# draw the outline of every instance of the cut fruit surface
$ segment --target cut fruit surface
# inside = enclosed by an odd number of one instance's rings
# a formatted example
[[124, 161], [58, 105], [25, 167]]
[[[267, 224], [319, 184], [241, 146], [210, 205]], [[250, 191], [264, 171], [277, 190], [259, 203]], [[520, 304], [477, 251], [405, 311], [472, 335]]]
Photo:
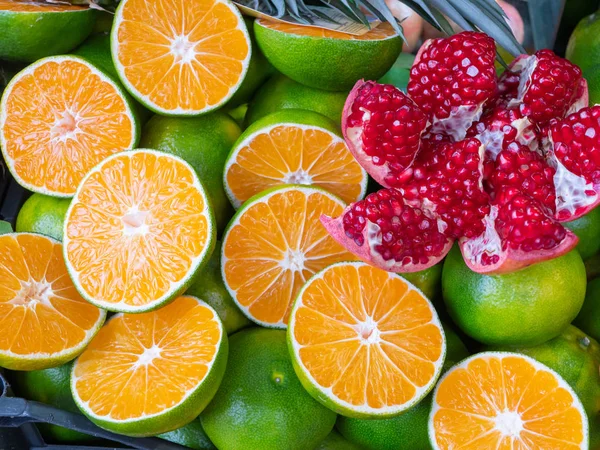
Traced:
[[104, 428], [118, 433], [135, 436], [147, 436], [159, 434], [181, 427], [196, 418], [213, 397], [222, 379], [227, 358], [227, 339], [222, 325], [215, 311], [204, 302], [191, 296], [183, 296], [158, 311], [138, 315], [118, 314], [108, 321], [75, 363], [71, 379], [71, 389], [77, 406], [94, 422]]
[[475, 355], [458, 364], [445, 374], [436, 387], [429, 422], [429, 433], [432, 445], [436, 450], [457, 449], [551, 449], [564, 450], [588, 449], [588, 420], [580, 400], [568, 384], [555, 372], [531, 358], [519, 354], [488, 352]]
[[118, 85], [99, 70], [81, 58], [69, 56], [43, 58], [16, 75], [6, 88], [0, 104], [0, 144], [5, 161], [16, 180], [27, 189], [44, 194], [62, 197], [73, 196], [78, 185], [89, 170], [109, 155], [134, 147], [138, 140], [138, 126], [124, 93]]
[[225, 285], [240, 308], [252, 321], [267, 327], [285, 328], [293, 300], [304, 283], [314, 274], [330, 264], [341, 261], [354, 260], [353, 255], [346, 251], [328, 234], [319, 221], [321, 214], [340, 215], [344, 208], [343, 202], [320, 188], [296, 186], [284, 186], [269, 190], [250, 199], [235, 215], [224, 236], [222, 248], [222, 271]]
[[258, 19], [260, 26], [285, 33], [302, 36], [310, 36], [320, 38], [324, 38], [346, 40], [379, 40], [397, 36], [397, 33], [389, 23], [384, 23], [372, 29], [366, 33], [361, 35], [354, 35], [337, 31], [325, 29], [319, 27], [299, 25], [282, 22], [278, 22], [261, 19]]
[[0, 0], [0, 10], [4, 11], [25, 12], [54, 12], [75, 11], [86, 10], [87, 8], [80, 6], [64, 4], [51, 4], [43, 2], [29, 1]]
[[358, 262], [344, 262], [329, 266], [309, 280], [299, 293], [290, 316], [288, 340], [296, 372], [307, 390], [319, 401], [340, 414], [351, 417], [383, 417], [397, 415], [418, 403], [432, 388], [441, 371], [446, 349], [444, 333], [434, 308], [424, 295], [410, 283], [398, 275]]
[[14, 233], [0, 236], [0, 367], [16, 370], [38, 370], [58, 366], [72, 359], [82, 352], [104, 321], [106, 313], [85, 301], [75, 289], [66, 269], [62, 252], [62, 245], [57, 241], [45, 236], [27, 233]]
[[269, 115], [252, 125], [240, 138], [234, 146], [225, 166], [224, 183], [231, 202], [235, 207], [239, 207], [244, 201], [268, 188], [284, 184], [316, 185], [338, 196], [346, 202], [357, 201], [364, 196], [368, 179], [366, 173], [350, 153], [335, 124], [325, 117], [313, 112], [297, 110], [286, 110]]
[[156, 112], [167, 115], [198, 115], [217, 108], [225, 103], [237, 91], [247, 72], [251, 54], [249, 35], [241, 15], [235, 6], [227, 0], [199, 0], [192, 2], [183, 2], [175, 0], [122, 0], [116, 12], [111, 36], [113, 60], [120, 77], [129, 91], [143, 104]]
[[72, 201], [66, 216], [63, 241], [67, 266], [77, 288], [84, 298], [96, 305], [108, 310], [134, 313], [156, 309], [173, 299], [187, 287], [196, 271], [210, 256], [214, 247], [215, 230], [213, 214], [205, 191], [192, 167], [180, 158], [152, 150], [141, 149], [113, 155], [94, 168], [84, 179]]

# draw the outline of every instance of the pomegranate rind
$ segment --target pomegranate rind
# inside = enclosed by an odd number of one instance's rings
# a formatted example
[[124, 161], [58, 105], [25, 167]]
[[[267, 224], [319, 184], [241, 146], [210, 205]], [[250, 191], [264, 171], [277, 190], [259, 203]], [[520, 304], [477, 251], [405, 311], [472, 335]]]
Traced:
[[[484, 265], [477, 261], [473, 260], [474, 252], [468, 247], [476, 245], [483, 239], [496, 240], [500, 245], [500, 238], [492, 223], [488, 225], [487, 232], [489, 236], [483, 236], [473, 239], [463, 239], [459, 240], [459, 246], [465, 262], [468, 267], [473, 271], [481, 274], [492, 275], [499, 275], [514, 272], [525, 268], [534, 264], [556, 258], [569, 252], [575, 248], [579, 240], [577, 236], [566, 228], [566, 236], [557, 247], [549, 250], [542, 250], [526, 252], [509, 248], [496, 253], [500, 258], [496, 264]], [[480, 258], [483, 253], [479, 253]]]
[[453, 245], [453, 241], [449, 239], [440, 254], [430, 259], [426, 264], [406, 264], [391, 260], [387, 261], [374, 249], [372, 240], [368, 237], [369, 231], [369, 226], [377, 226], [369, 222], [362, 231], [366, 243], [361, 246], [357, 245], [354, 240], [348, 237], [344, 231], [343, 220], [344, 215], [351, 210], [352, 204], [344, 210], [341, 216], [334, 218], [323, 215], [320, 217], [321, 222], [331, 236], [346, 249], [357, 256], [363, 261], [374, 266], [389, 272], [400, 273], [409, 273], [418, 272], [429, 268], [442, 261]]

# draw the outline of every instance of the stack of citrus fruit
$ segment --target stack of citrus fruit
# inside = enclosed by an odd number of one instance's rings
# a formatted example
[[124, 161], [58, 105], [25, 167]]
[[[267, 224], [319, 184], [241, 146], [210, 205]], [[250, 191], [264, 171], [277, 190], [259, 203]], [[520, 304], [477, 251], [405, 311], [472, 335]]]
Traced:
[[[18, 395], [84, 414], [102, 429], [134, 437], [155, 436], [194, 449], [246, 450], [473, 449], [585, 449], [600, 442], [597, 424], [600, 401], [598, 327], [593, 318], [600, 317], [600, 288], [586, 289], [585, 265], [600, 249], [600, 213], [594, 211], [569, 225], [581, 240], [579, 250], [511, 274], [490, 276], [473, 273], [454, 249], [444, 261], [424, 271], [398, 275], [359, 261], [325, 230], [320, 217], [340, 215], [367, 194], [369, 177], [349, 148], [340, 126], [348, 92], [359, 79], [384, 79], [405, 89], [414, 57], [400, 55], [403, 39], [386, 23], [359, 36], [320, 28], [245, 17], [230, 0], [121, 0], [113, 17], [85, 7], [33, 1], [0, 0], [0, 70], [0, 86], [5, 87], [0, 103], [0, 145], [6, 166], [17, 182], [33, 193], [20, 209], [13, 232], [0, 228], [0, 362]], [[91, 437], [62, 428], [41, 425], [42, 434], [52, 441], [84, 443]], [[365, 233], [373, 246], [375, 238], [379, 221]], [[375, 214], [369, 196], [363, 203], [365, 215]], [[14, 64], [30, 65], [13, 72]]]

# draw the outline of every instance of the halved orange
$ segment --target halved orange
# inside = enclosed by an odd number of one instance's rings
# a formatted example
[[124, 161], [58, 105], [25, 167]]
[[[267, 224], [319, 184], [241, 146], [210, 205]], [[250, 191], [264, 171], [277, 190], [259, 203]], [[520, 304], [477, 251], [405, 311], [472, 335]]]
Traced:
[[361, 262], [342, 262], [325, 268], [308, 281], [299, 293], [290, 316], [288, 332], [288, 341], [296, 373], [307, 390], [317, 400], [338, 413], [350, 417], [379, 418], [397, 415], [414, 406], [431, 390], [440, 374], [446, 353], [445, 336], [434, 307], [418, 289], [397, 274], [387, 272]]
[[117, 433], [135, 436], [152, 436], [181, 427], [196, 418], [213, 397], [222, 379], [227, 361], [228, 343], [222, 324], [215, 311], [206, 303], [191, 296], [182, 296], [160, 310], [139, 315], [117, 314], [107, 322], [74, 364], [71, 380], [71, 388], [74, 400], [83, 413], [99, 426]]
[[107, 156], [134, 147], [138, 140], [138, 127], [131, 108], [124, 93], [117, 84], [95, 67], [83, 59], [71, 55], [45, 58], [28, 67], [14, 77], [5, 90], [0, 105], [0, 144], [7, 165], [16, 180], [27, 189], [48, 195], [63, 197], [73, 196], [78, 185], [89, 170]]
[[437, 450], [455, 449], [474, 450], [488, 449], [501, 450], [567, 450], [588, 449], [588, 420], [580, 400], [564, 379], [544, 365], [524, 355], [512, 353], [486, 352], [468, 358], [447, 372], [436, 387], [429, 422], [429, 433], [432, 446]]
[[205, 191], [192, 167], [179, 157], [152, 150], [139, 149], [116, 154], [106, 159], [92, 170], [81, 183], [66, 214], [63, 238], [66, 264], [75, 285], [83, 297], [91, 303], [108, 310], [134, 313], [147, 311], [161, 307], [186, 289], [195, 273], [210, 256], [214, 248], [215, 231], [213, 214]]
[[247, 72], [251, 54], [250, 38], [241, 14], [229, 0], [122, 0], [116, 12], [111, 36], [113, 60], [120, 77], [130, 93], [151, 110], [164, 115], [198, 115], [217, 108], [222, 105], [237, 91]]
[[225, 164], [224, 185], [231, 202], [237, 208], [246, 200], [264, 190], [282, 184], [298, 184], [318, 186], [336, 195], [348, 203], [360, 200], [365, 194], [368, 178], [366, 173], [349, 151], [342, 137], [338, 126], [329, 119], [315, 112], [289, 109], [276, 112], [252, 124], [240, 137], [234, 146]]
[[293, 300], [304, 283], [315, 273], [332, 263], [357, 259], [330, 237], [319, 221], [319, 217], [330, 212], [342, 213], [345, 204], [333, 195], [319, 188], [302, 186], [283, 186], [268, 190], [254, 197], [244, 204], [231, 221], [223, 237], [221, 267], [225, 285], [244, 314], [253, 321], [267, 327], [286, 328]]
[[53, 239], [45, 236], [27, 233], [13, 233], [0, 236], [0, 366], [12, 370], [38, 370], [58, 366], [67, 362], [80, 354], [104, 322], [106, 313], [85, 301], [78, 293], [69, 277], [62, 254], [62, 245]]

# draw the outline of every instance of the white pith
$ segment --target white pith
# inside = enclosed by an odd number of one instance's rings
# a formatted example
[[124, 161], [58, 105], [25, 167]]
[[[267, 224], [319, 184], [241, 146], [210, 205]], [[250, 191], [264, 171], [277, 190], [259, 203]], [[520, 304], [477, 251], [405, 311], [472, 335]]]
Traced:
[[[331, 146], [346, 142], [343, 138], [327, 129], [314, 125], [308, 125], [289, 122], [282, 122], [266, 126], [250, 134], [234, 147], [231, 152], [226, 161], [223, 173], [223, 183], [226, 193], [234, 208], [238, 209], [242, 204], [232, 191], [227, 180], [227, 175], [232, 166], [237, 162], [238, 156], [241, 149], [249, 146], [259, 135], [269, 135], [273, 129], [280, 127], [298, 128], [304, 131], [315, 130], [328, 134], [332, 138]], [[301, 168], [283, 174], [282, 178], [278, 180], [283, 184], [296, 184], [309, 186], [314, 184], [309, 167], [306, 171]], [[363, 198], [367, 189], [368, 175], [364, 169], [360, 167], [362, 175], [361, 189], [355, 201], [357, 201]]]
[[[13, 77], [6, 87], [0, 100], [0, 149], [9, 170], [15, 179], [24, 187], [34, 192], [57, 197], [72, 197], [73, 194], [67, 194], [50, 191], [45, 187], [36, 186], [24, 181], [14, 169], [14, 160], [6, 153], [7, 143], [3, 130], [7, 119], [7, 102], [17, 82], [25, 76], [30, 75], [39, 67], [50, 62], [59, 64], [64, 61], [76, 61], [87, 67], [93, 75], [98, 77], [101, 81], [110, 85], [115, 94], [122, 98], [125, 109], [124, 113], [131, 122], [132, 137], [127, 148], [133, 148], [138, 140], [138, 134], [134, 118], [134, 113], [124, 95], [123, 89], [116, 84], [113, 80], [85, 60], [76, 56], [52, 56], [43, 58], [28, 66]], [[55, 121], [52, 129], [54, 133], [53, 140], [65, 142], [70, 139], [76, 140], [80, 131], [76, 124], [85, 119], [72, 105], [66, 105], [63, 111], [55, 111]]]
[[511, 99], [507, 106], [508, 108], [519, 107], [523, 102], [523, 100], [531, 83], [531, 77], [537, 66], [539, 61], [535, 55], [532, 55], [518, 60], [511, 69], [514, 72], [520, 72], [520, 79], [516, 98]]
[[[214, 0], [214, 5], [221, 4], [226, 6], [237, 19], [237, 29], [243, 33], [248, 44], [248, 52], [245, 59], [241, 61], [242, 69], [238, 82], [229, 88], [228, 94], [218, 102], [212, 105], [206, 105], [206, 107], [199, 110], [182, 108], [168, 109], [162, 107], [150, 100], [149, 95], [142, 94], [128, 79], [125, 74], [125, 68], [119, 57], [119, 50], [120, 44], [118, 39], [119, 29], [123, 21], [123, 10], [129, 0], [122, 0], [115, 12], [111, 34], [111, 47], [112, 59], [120, 79], [130, 93], [144, 105], [148, 105], [156, 112], [171, 115], [196, 115], [214, 110], [225, 104], [237, 91], [243, 82], [247, 74], [252, 53], [251, 39], [241, 14], [237, 8], [229, 2], [224, 0]], [[174, 64], [189, 64], [198, 53], [189, 47], [200, 42], [189, 42], [188, 36], [176, 33], [173, 29], [173, 34], [170, 38], [171, 42], [169, 49], [176, 58]]]
[[[413, 398], [404, 404], [377, 408], [370, 407], [366, 402], [361, 405], [353, 405], [337, 397], [333, 392], [332, 388], [325, 388], [318, 384], [306, 367], [300, 357], [300, 350], [303, 346], [294, 339], [295, 318], [297, 311], [303, 304], [302, 298], [308, 286], [316, 280], [321, 279], [327, 271], [339, 266], [351, 266], [358, 267], [368, 265], [362, 262], [340, 262], [327, 267], [310, 278], [300, 291], [290, 314], [288, 335], [292, 348], [292, 357], [297, 365], [314, 389], [318, 390], [320, 394], [326, 397], [332, 402], [342, 409], [351, 411], [366, 417], [382, 417], [395, 415], [412, 407], [428, 394], [435, 384], [442, 370], [442, 365], [446, 355], [446, 338], [440, 321], [434, 308], [421, 291], [411, 283], [404, 279], [409, 289], [420, 293], [430, 306], [432, 313], [432, 318], [430, 323], [435, 325], [439, 328], [442, 339], [442, 350], [437, 361], [433, 362], [435, 368], [435, 372], [430, 381], [421, 388], [413, 384], [416, 392]], [[357, 324], [353, 326], [357, 334], [356, 338], [360, 341], [363, 346], [379, 345], [382, 341], [381, 333], [376, 323], [370, 316], [363, 321], [357, 320]], [[397, 273], [387, 272], [390, 278], [396, 277], [401, 278]], [[408, 382], [412, 384], [409, 379], [405, 377]]]
[[[152, 310], [172, 297], [174, 293], [180, 291], [194, 274], [203, 261], [207, 258], [208, 252], [214, 239], [215, 226], [213, 217], [210, 209], [208, 197], [194, 169], [185, 161], [177, 156], [149, 149], [135, 149], [111, 155], [96, 166], [86, 175], [80, 184], [70, 204], [66, 214], [63, 229], [63, 252], [67, 269], [75, 287], [82, 297], [89, 302], [100, 308], [112, 311], [126, 312], [143, 312]], [[206, 218], [207, 228], [206, 233], [207, 239], [201, 253], [192, 259], [186, 275], [178, 282], [170, 281], [170, 287], [164, 295], [152, 302], [148, 303], [142, 307], [129, 305], [123, 301], [116, 303], [110, 303], [98, 298], [91, 297], [80, 284], [79, 274], [69, 260], [67, 253], [68, 246], [71, 240], [67, 234], [68, 222], [74, 208], [79, 202], [79, 196], [88, 179], [94, 174], [101, 171], [106, 164], [116, 158], [132, 158], [139, 153], [146, 153], [153, 154], [158, 157], [164, 157], [176, 160], [190, 170], [193, 178], [192, 186], [201, 194], [204, 204], [204, 209], [198, 212]], [[138, 220], [144, 215], [133, 209], [132, 215], [122, 222], [122, 234], [132, 239], [135, 235], [144, 238], [147, 226], [141, 222], [139, 227], [132, 227], [130, 220]]]
[[476, 238], [466, 239], [461, 239], [461, 250], [465, 258], [475, 264], [481, 265], [483, 255], [487, 254], [488, 256], [499, 255], [502, 249], [502, 244], [500, 236], [496, 230], [495, 223], [498, 213], [498, 207], [493, 204], [490, 208], [490, 213], [484, 219], [484, 232]]
[[453, 107], [449, 117], [440, 119], [434, 116], [430, 130], [431, 133], [441, 133], [446, 134], [454, 138], [455, 142], [463, 141], [466, 136], [466, 133], [473, 123], [479, 120], [483, 112], [483, 104], [477, 105], [462, 105], [457, 107]]
[[[0, 354], [10, 359], [27, 362], [27, 361], [46, 360], [57, 361], [70, 359], [75, 357], [86, 347], [105, 321], [106, 315], [106, 311], [99, 309], [98, 320], [87, 330], [80, 329], [85, 333], [85, 338], [77, 345], [55, 353], [43, 352], [25, 354], [15, 353], [10, 350], [4, 350], [0, 349]], [[51, 295], [56, 295], [52, 289], [52, 285], [45, 278], [39, 281], [31, 280], [27, 281], [20, 280], [21, 284], [21, 289], [15, 298], [7, 303], [33, 309], [38, 304], [44, 305], [58, 312], [49, 300]], [[27, 235], [40, 236], [34, 233], [10, 233], [9, 236]], [[43, 236], [54, 243], [59, 243], [59, 241], [49, 237]]]
[[[469, 357], [455, 365], [441, 376], [434, 390], [431, 408], [428, 421], [428, 431], [430, 443], [435, 450], [447, 450], [447, 447], [442, 448], [437, 444], [434, 422], [434, 418], [437, 412], [442, 409], [438, 404], [437, 399], [439, 390], [446, 378], [452, 373], [457, 370], [465, 370], [471, 361], [478, 359], [485, 359], [495, 357], [503, 358], [510, 357], [522, 358], [532, 365], [538, 371], [543, 371], [548, 372], [555, 376], [558, 383], [558, 387], [567, 391], [571, 394], [573, 401], [572, 406], [576, 408], [581, 414], [584, 428], [582, 441], [579, 450], [589, 450], [589, 430], [588, 417], [578, 396], [567, 382], [558, 374], [553, 370], [534, 359], [530, 357], [519, 353], [501, 352], [495, 352], [491, 351], [476, 354]], [[495, 410], [495, 417], [488, 417], [477, 415], [478, 418], [489, 420], [493, 426], [492, 428], [500, 432], [502, 436], [511, 438], [514, 443], [520, 441], [520, 434], [528, 421], [524, 421], [518, 412], [508, 409], [503, 410]], [[480, 436], [473, 436], [473, 440], [477, 439]], [[534, 417], [530, 421], [534, 421], [538, 418]], [[490, 406], [494, 403], [490, 401]]]
[[[502, 129], [492, 130], [486, 128], [476, 136], [485, 147], [487, 153], [492, 156], [492, 159], [495, 160], [497, 156], [503, 149], [504, 134]], [[528, 147], [533, 150], [537, 150], [537, 142], [535, 133], [531, 123], [527, 117], [523, 117], [508, 124], [517, 130], [515, 141]]]
[[[223, 325], [216, 312], [213, 308], [202, 300], [192, 296], [187, 295], [184, 297], [191, 297], [204, 307], [210, 310], [213, 315], [212, 321], [218, 323], [219, 333], [220, 333], [218, 342], [214, 345], [215, 351], [212, 359], [207, 365], [207, 370], [204, 376], [195, 387], [188, 390], [177, 404], [158, 413], [144, 415], [134, 418], [122, 420], [116, 420], [107, 415], [102, 416], [94, 413], [89, 406], [89, 402], [84, 402], [80, 397], [77, 391], [76, 386], [77, 381], [80, 377], [75, 376], [78, 360], [75, 361], [70, 382], [71, 388], [71, 392], [78, 407], [85, 411], [86, 415], [99, 420], [110, 422], [117, 424], [129, 423], [141, 421], [165, 415], [184, 404], [196, 391], [202, 387], [204, 383], [210, 376], [215, 362], [220, 354], [221, 347], [225, 332]], [[127, 370], [132, 372], [139, 367], [143, 365], [152, 365], [155, 358], [160, 358], [158, 346], [153, 345], [145, 350], [140, 356], [139, 360]], [[121, 319], [125, 314], [119, 313], [109, 319], [108, 323], [113, 320]]]
[[556, 197], [555, 203], [556, 205], [557, 216], [563, 211], [568, 211], [569, 215], [574, 214], [576, 210], [594, 204], [597, 200], [598, 195], [595, 191], [593, 183], [586, 182], [585, 178], [577, 175], [571, 172], [551, 153], [547, 161], [556, 171], [553, 178], [555, 187]]
[[[247, 306], [242, 305], [237, 298], [236, 290], [233, 290], [229, 285], [225, 271], [225, 267], [228, 259], [225, 254], [226, 243], [232, 230], [239, 226], [241, 218], [248, 209], [259, 203], [267, 203], [272, 196], [280, 194], [287, 191], [302, 191], [306, 197], [312, 194], [324, 195], [341, 206], [342, 211], [346, 206], [344, 202], [334, 195], [320, 188], [296, 185], [298, 186], [283, 186], [272, 188], [267, 193], [245, 203], [237, 212], [228, 226], [222, 238], [221, 269], [221, 274], [226, 288], [238, 307], [243, 313], [247, 317], [252, 321], [264, 327], [285, 329], [288, 325], [282, 320], [276, 323], [265, 322], [257, 319], [251, 314], [250, 309], [253, 303]], [[306, 257], [302, 251], [298, 249], [289, 249], [284, 254], [282, 259], [278, 261], [280, 267], [293, 273], [302, 273], [306, 259]]]
[[122, 218], [123, 228], [123, 234], [126, 236], [134, 236], [138, 235], [145, 236], [149, 232], [149, 228], [146, 222], [150, 213], [149, 211], [140, 211], [138, 205], [134, 205]]

